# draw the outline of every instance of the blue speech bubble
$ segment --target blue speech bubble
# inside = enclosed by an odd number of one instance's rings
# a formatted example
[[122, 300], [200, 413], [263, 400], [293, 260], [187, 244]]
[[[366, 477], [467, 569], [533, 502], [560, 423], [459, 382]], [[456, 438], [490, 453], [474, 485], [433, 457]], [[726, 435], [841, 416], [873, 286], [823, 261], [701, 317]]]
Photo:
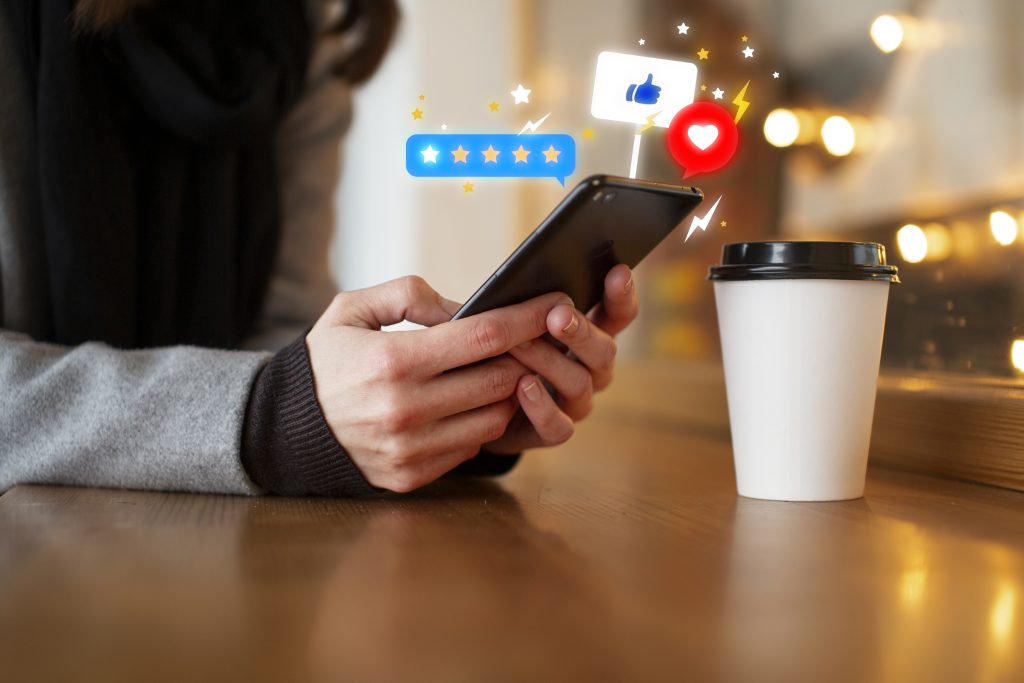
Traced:
[[575, 140], [568, 134], [479, 134], [439, 133], [435, 134], [414, 134], [408, 138], [406, 146], [406, 167], [409, 175], [420, 177], [554, 177], [564, 186], [566, 177], [574, 173], [576, 158]]

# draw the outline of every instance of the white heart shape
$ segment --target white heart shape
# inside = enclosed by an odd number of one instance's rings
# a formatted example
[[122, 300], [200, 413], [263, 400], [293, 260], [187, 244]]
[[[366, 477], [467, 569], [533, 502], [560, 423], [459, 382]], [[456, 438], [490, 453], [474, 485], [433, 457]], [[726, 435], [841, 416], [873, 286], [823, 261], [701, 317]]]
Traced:
[[719, 132], [715, 125], [707, 124], [709, 125], [691, 125], [687, 130], [687, 135], [694, 145], [704, 152], [717, 139]]

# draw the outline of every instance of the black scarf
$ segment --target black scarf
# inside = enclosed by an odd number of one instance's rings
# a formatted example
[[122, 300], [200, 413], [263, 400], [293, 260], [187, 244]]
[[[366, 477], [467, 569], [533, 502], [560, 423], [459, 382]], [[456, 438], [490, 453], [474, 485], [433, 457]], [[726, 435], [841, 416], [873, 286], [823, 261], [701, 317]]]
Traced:
[[33, 20], [38, 158], [43, 220], [49, 267], [53, 341], [70, 345], [95, 339], [124, 348], [186, 343], [231, 348], [250, 332], [262, 306], [277, 249], [280, 222], [274, 140], [277, 126], [300, 92], [308, 58], [310, 38], [303, 0], [158, 0], [144, 5], [103, 34], [78, 31], [71, 20], [73, 0], [26, 0]]

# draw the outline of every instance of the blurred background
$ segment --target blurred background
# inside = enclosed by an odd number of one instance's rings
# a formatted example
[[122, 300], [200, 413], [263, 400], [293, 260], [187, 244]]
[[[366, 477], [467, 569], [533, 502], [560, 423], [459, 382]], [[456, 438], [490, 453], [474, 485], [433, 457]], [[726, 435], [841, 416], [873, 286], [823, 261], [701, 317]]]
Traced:
[[[479, 3], [406, 0], [397, 39], [379, 74], [356, 94], [355, 119], [344, 148], [344, 174], [338, 196], [339, 232], [331, 253], [337, 279], [345, 290], [366, 286], [407, 273], [419, 273], [450, 298], [465, 300], [577, 181], [591, 173], [627, 174], [634, 130], [630, 125], [592, 119], [590, 105], [597, 54], [604, 50], [690, 61], [699, 66], [697, 99], [711, 99], [713, 89], [722, 88], [726, 108], [747, 80], [750, 107], [740, 123], [740, 151], [725, 170], [692, 178], [711, 200], [723, 196], [710, 228], [682, 243], [689, 220], [643, 263], [637, 275], [643, 302], [641, 319], [622, 339], [623, 354], [639, 358], [716, 362], [719, 354], [712, 287], [704, 277], [726, 242], [771, 238], [876, 241], [884, 244], [904, 283], [892, 289], [882, 366], [892, 370], [1007, 378], [1024, 377], [1024, 4], [1021, 0], [861, 0], [724, 0], [715, 4], [663, 0], [495, 0]], [[403, 168], [407, 135], [441, 130], [514, 132], [550, 112], [541, 132], [568, 132], [577, 139], [578, 167], [564, 189], [554, 180], [473, 179], [474, 191], [464, 192], [462, 179], [413, 179]], [[642, 141], [638, 178], [681, 183], [681, 174], [665, 150], [663, 129], [651, 129]], [[521, 83], [532, 91], [529, 103], [515, 105], [509, 92]], [[754, 57], [746, 60], [740, 50], [754, 47]]]

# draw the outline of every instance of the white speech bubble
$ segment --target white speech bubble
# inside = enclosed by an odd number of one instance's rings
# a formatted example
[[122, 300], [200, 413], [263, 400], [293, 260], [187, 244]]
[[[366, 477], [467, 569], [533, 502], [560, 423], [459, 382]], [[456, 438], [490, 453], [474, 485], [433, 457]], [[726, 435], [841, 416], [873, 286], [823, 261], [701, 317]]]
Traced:
[[[681, 109], [694, 101], [698, 67], [692, 63], [604, 51], [598, 55], [591, 111], [595, 118], [643, 125], [652, 114], [656, 114], [653, 120], [654, 125], [667, 128], [675, 114]], [[626, 97], [637, 92], [635, 87], [645, 82], [649, 74], [653, 76], [653, 85], [660, 87], [657, 101], [652, 103], [639, 103]]]

